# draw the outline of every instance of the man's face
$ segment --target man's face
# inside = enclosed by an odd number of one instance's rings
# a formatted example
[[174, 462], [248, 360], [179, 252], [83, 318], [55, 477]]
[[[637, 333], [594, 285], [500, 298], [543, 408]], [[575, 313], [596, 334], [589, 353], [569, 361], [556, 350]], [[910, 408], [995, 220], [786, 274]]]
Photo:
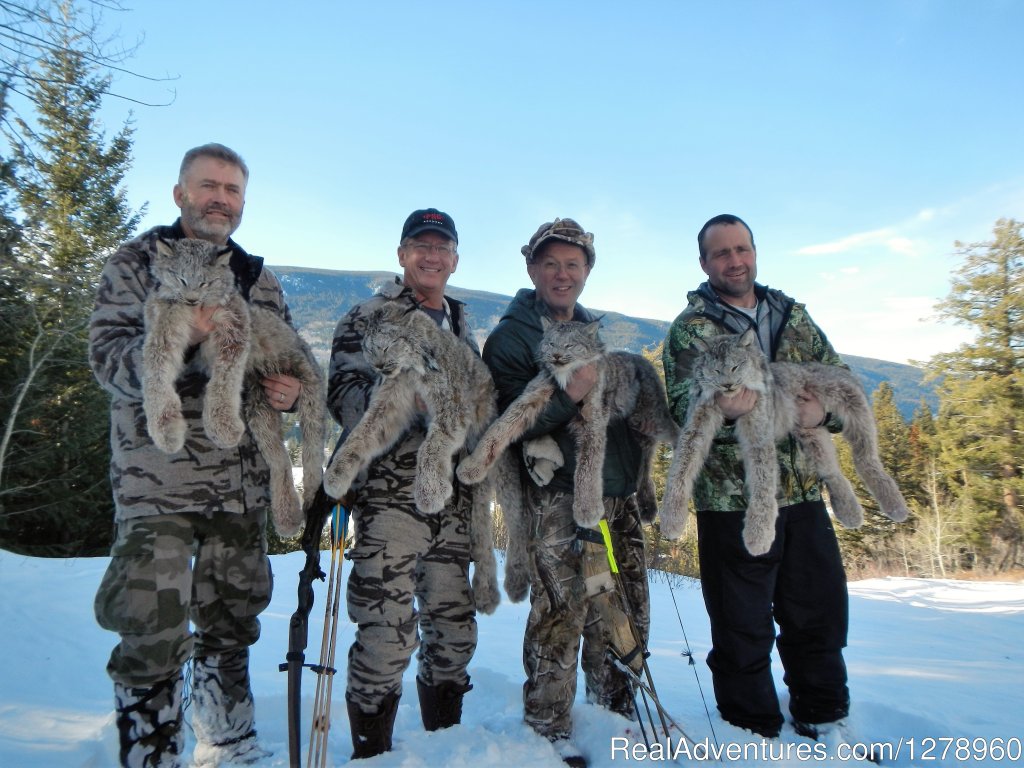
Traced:
[[725, 302], [736, 305], [753, 306], [754, 293], [753, 286], [757, 275], [756, 262], [756, 251], [752, 243], [752, 238], [746, 227], [740, 224], [716, 224], [706, 231], [704, 237], [705, 256], [701, 258], [700, 263], [712, 286]]
[[213, 157], [199, 156], [190, 165], [183, 180], [176, 184], [173, 191], [175, 202], [181, 210], [182, 223], [187, 235], [224, 245], [229, 237], [240, 226], [244, 205], [246, 179], [240, 167]]
[[404, 282], [422, 299], [438, 299], [443, 295], [448, 279], [456, 270], [458, 262], [457, 246], [453, 241], [438, 232], [427, 231], [417, 235], [398, 248], [399, 264], [404, 268]]
[[590, 271], [585, 251], [579, 246], [563, 241], [551, 241], [544, 245], [540, 258], [527, 266], [528, 273], [536, 289], [537, 296], [547, 307], [553, 320], [571, 320], [576, 303], [584, 287]]

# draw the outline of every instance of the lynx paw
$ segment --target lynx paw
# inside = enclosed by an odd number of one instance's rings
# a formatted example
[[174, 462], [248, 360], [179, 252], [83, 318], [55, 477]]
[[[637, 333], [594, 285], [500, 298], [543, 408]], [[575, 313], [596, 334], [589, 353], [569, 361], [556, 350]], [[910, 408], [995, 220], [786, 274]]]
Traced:
[[297, 535], [304, 521], [304, 515], [296, 493], [292, 489], [292, 492], [272, 502], [272, 509], [274, 526], [277, 533], [281, 538], [292, 538]]
[[685, 531], [688, 521], [689, 511], [686, 505], [672, 507], [665, 505], [662, 509], [660, 515], [660, 531], [663, 537], [670, 540], [675, 540], [681, 537]]
[[170, 454], [180, 451], [184, 446], [187, 424], [179, 409], [165, 411], [160, 414], [152, 421], [148, 423], [148, 431], [153, 442], [161, 451]]
[[450, 483], [439, 478], [431, 478], [425, 477], [421, 469], [416, 478], [414, 493], [417, 508], [421, 511], [428, 514], [435, 514], [441, 511], [452, 494], [452, 487]]
[[846, 528], [858, 528], [863, 524], [864, 513], [852, 487], [846, 479], [841, 478], [829, 478], [825, 480], [825, 485], [829, 495], [829, 500], [832, 511], [837, 520]]
[[509, 560], [506, 564], [506, 570], [504, 582], [504, 589], [510, 600], [514, 603], [521, 602], [529, 593], [530, 580], [528, 571], [525, 563], [514, 565]]
[[582, 494], [576, 494], [573, 506], [573, 517], [577, 525], [586, 528], [592, 528], [596, 527], [602, 518], [604, 513], [604, 508], [602, 502], [599, 497], [596, 501], [592, 500], [587, 500]]
[[456, 469], [456, 474], [459, 480], [466, 485], [475, 485], [482, 481], [487, 475], [487, 468], [481, 460], [477, 458], [476, 452], [475, 452], [461, 461], [460, 461]]
[[328, 496], [335, 499], [341, 499], [349, 490], [358, 470], [358, 463], [343, 449], [328, 466], [323, 475], [323, 483], [324, 489]]
[[245, 426], [238, 413], [232, 409], [225, 407], [223, 408], [214, 408], [204, 413], [204, 428], [207, 435], [214, 444], [221, 448], [231, 448], [237, 446], [245, 431]]
[[746, 549], [751, 555], [759, 556], [768, 552], [774, 542], [776, 513], [774, 511], [770, 514], [753, 514], [748, 510], [745, 520], [743, 531], [743, 539]]
[[488, 563], [475, 562], [474, 567], [474, 573], [472, 583], [474, 601], [478, 611], [486, 615], [493, 614], [500, 602], [500, 593], [497, 587], [496, 566], [493, 559]]
[[891, 509], [882, 509], [881, 511], [886, 517], [895, 522], [904, 522], [909, 515], [909, 509], [903, 504], [901, 504]]

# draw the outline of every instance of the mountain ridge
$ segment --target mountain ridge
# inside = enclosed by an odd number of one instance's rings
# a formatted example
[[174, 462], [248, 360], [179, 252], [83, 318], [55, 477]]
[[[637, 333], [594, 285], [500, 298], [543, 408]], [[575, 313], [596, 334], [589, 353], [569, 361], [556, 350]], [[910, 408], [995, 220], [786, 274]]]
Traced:
[[[351, 307], [369, 297], [384, 283], [395, 279], [396, 272], [343, 270], [267, 265], [281, 281], [294, 322], [321, 362], [326, 363], [336, 323]], [[938, 404], [934, 389], [924, 382], [924, 373], [921, 369], [905, 364], [845, 354], [839, 354], [859, 377], [869, 397], [884, 380], [893, 387], [895, 404], [908, 422], [923, 399], [935, 410]], [[610, 349], [621, 349], [635, 353], [654, 348], [663, 341], [670, 325], [668, 321], [637, 317], [591, 307], [583, 304], [602, 319], [602, 336]], [[512, 296], [478, 289], [467, 289], [449, 284], [447, 294], [465, 303], [476, 341], [482, 347], [487, 336], [501, 318]]]

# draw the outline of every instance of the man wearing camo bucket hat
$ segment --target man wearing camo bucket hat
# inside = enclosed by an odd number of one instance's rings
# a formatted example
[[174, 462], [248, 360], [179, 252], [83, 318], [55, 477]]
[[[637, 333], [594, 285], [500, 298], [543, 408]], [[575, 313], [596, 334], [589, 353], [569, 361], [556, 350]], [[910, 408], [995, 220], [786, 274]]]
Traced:
[[[630, 682], [608, 657], [608, 622], [603, 620], [596, 600], [586, 594], [583, 556], [573, 516], [573, 480], [576, 461], [574, 440], [568, 427], [579, 412], [579, 403], [596, 383], [596, 368], [591, 364], [578, 370], [547, 406], [534, 427], [525, 435], [519, 455], [528, 523], [531, 608], [524, 639], [524, 719], [536, 732], [550, 740], [566, 764], [585, 767], [586, 761], [573, 739], [572, 710], [576, 692], [577, 659], [583, 637], [582, 663], [589, 701], [632, 719], [634, 693]], [[541, 320], [591, 322], [597, 318], [577, 302], [595, 263], [594, 237], [573, 219], [563, 218], [542, 224], [521, 250], [534, 289], [520, 289], [485, 344], [483, 355], [498, 388], [499, 409], [504, 411], [538, 372], [537, 354], [544, 328]], [[650, 617], [644, 554], [644, 540], [635, 498], [641, 451], [622, 419], [609, 424], [604, 466], [604, 514], [612, 531], [616, 556], [630, 609], [645, 641]]]

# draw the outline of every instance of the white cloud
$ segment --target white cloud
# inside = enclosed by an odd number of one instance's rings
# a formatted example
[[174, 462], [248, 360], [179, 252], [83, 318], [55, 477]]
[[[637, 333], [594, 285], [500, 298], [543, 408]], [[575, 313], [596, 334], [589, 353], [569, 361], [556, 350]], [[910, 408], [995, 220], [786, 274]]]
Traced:
[[895, 296], [881, 299], [872, 306], [852, 306], [832, 301], [816, 302], [812, 312], [815, 320], [825, 331], [833, 345], [840, 353], [903, 363], [914, 361], [924, 362], [939, 353], [952, 351], [972, 338], [969, 330], [950, 324], [938, 322], [935, 318], [935, 299], [927, 296]]
[[894, 253], [911, 257], [916, 257], [920, 255], [918, 249], [915, 245], [914, 241], [909, 238], [903, 237], [895, 237], [886, 241], [885, 245]]
[[891, 227], [863, 233], [854, 234], [832, 242], [808, 246], [797, 250], [797, 255], [827, 255], [843, 253], [874, 242], [883, 242], [894, 234]]

